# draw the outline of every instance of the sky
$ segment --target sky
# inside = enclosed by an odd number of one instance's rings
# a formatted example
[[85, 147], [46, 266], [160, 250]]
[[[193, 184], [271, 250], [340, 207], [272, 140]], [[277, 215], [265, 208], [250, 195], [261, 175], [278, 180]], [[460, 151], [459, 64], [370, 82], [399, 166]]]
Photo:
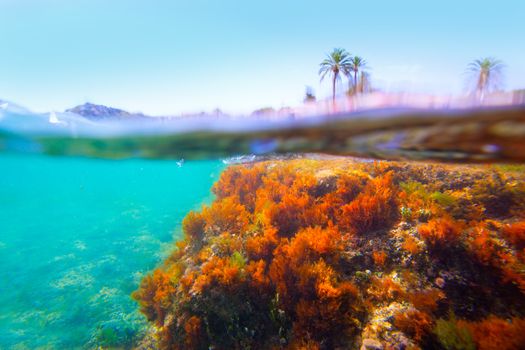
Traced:
[[525, 88], [525, 0], [442, 0], [438, 1], [404, 0], [331, 1], [285, 0], [243, 1], [154, 0], [0, 0], [0, 99], [8, 100], [38, 112], [59, 111], [87, 102], [103, 104], [132, 111], [156, 115], [171, 115], [220, 109], [229, 113], [248, 113], [256, 108], [292, 106], [302, 103], [306, 86], [311, 86], [320, 99], [330, 95], [329, 80], [319, 83], [318, 65], [333, 48], [340, 47], [367, 60], [373, 85], [385, 91], [404, 91], [439, 94], [460, 94], [465, 92], [467, 77], [465, 73], [467, 64], [476, 58], [493, 56], [505, 62], [504, 85], [506, 89]]

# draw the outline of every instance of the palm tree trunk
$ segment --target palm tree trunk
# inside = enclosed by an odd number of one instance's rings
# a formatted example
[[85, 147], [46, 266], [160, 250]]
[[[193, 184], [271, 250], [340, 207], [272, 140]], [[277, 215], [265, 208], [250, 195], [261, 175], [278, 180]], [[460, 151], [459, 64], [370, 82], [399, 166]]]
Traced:
[[354, 70], [354, 94], [357, 94], [358, 90], [357, 83], [357, 70]]
[[336, 79], [337, 77], [335, 73], [333, 76], [332, 87], [333, 99], [333, 103], [335, 106], [335, 100], [336, 84]]
[[483, 101], [487, 84], [487, 80], [488, 80], [486, 75], [483, 71], [482, 73], [481, 71], [478, 84], [478, 88], [479, 98], [480, 102]]

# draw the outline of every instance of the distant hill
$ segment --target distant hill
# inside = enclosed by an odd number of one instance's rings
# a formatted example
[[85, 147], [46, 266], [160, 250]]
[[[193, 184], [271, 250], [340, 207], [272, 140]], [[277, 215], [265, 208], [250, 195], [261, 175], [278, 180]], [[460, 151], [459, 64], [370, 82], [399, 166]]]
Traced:
[[113, 119], [126, 119], [145, 118], [149, 117], [141, 113], [135, 113], [135, 114], [127, 112], [127, 111], [102, 105], [98, 105], [90, 103], [86, 103], [75, 107], [65, 111], [80, 115], [88, 119], [98, 120]]

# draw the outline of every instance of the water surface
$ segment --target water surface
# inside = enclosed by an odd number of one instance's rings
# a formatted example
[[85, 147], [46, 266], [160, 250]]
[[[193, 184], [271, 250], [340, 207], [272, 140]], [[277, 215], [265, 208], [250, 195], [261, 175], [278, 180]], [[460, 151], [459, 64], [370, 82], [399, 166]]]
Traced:
[[181, 221], [188, 212], [212, 200], [210, 189], [225, 165], [218, 159], [242, 155], [236, 161], [255, 161], [259, 155], [272, 159], [279, 157], [312, 157], [311, 152], [322, 159], [327, 155], [348, 155], [366, 158], [455, 162], [462, 163], [524, 163], [525, 106], [512, 107], [426, 110], [410, 108], [374, 110], [298, 119], [293, 116], [279, 120], [264, 121], [251, 118], [226, 120], [213, 119], [161, 120], [97, 123], [67, 114], [49, 116], [11, 108], [0, 113], [0, 349], [90, 349], [99, 346], [129, 347], [144, 335], [147, 324], [129, 293], [137, 289], [144, 275], [160, 264], [174, 248], [173, 243], [181, 238]]

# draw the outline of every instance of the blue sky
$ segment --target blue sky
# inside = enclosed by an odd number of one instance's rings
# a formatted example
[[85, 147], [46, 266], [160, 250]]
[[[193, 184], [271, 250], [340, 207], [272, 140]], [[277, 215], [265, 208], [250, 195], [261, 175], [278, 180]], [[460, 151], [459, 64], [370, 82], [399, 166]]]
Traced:
[[147, 0], [0, 0], [0, 98], [10, 100], [36, 111], [61, 110], [87, 101], [153, 114], [174, 114], [185, 112], [209, 111], [217, 107], [232, 113], [248, 112], [258, 107], [296, 105], [302, 101], [306, 84], [312, 86], [319, 97], [329, 96], [329, 82], [319, 83], [318, 64], [333, 47], [342, 47], [365, 58], [369, 64], [373, 84], [383, 89], [438, 93], [461, 93], [465, 87], [465, 67], [471, 60], [484, 56], [495, 56], [505, 62], [505, 88], [525, 88], [525, 1], [519, 0], [460, 0], [423, 1], [419, 0], [316, 1], [274, 0], [255, 1]]

